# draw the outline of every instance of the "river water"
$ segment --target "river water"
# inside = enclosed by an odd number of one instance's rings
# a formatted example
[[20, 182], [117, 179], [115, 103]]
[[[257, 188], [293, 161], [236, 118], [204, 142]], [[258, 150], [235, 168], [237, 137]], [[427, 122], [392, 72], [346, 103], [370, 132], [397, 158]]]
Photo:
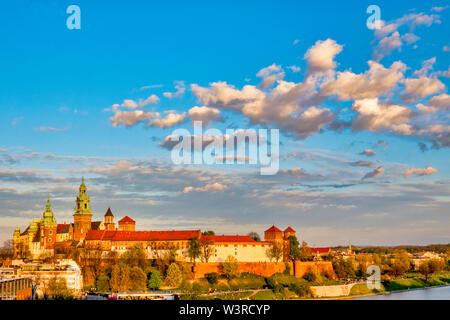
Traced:
[[445, 286], [447, 287], [429, 288], [408, 291], [398, 292], [385, 295], [385, 294], [373, 296], [364, 297], [355, 299], [356, 300], [450, 300], [450, 286]]

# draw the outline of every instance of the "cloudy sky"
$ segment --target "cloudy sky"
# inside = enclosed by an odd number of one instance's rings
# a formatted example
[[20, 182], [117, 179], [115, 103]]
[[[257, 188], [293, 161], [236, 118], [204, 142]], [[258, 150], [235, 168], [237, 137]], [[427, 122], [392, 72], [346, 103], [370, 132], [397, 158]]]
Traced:
[[[136, 220], [138, 230], [155, 230], [201, 228], [227, 234], [263, 233], [272, 223], [283, 229], [290, 225], [297, 230], [298, 237], [311, 245], [366, 244], [380, 245], [450, 243], [449, 155], [450, 11], [445, 1], [376, 1], [381, 10], [381, 28], [373, 31], [366, 26], [368, 1], [301, 3], [297, 1], [173, 1], [157, 4], [138, 1], [19, 1], [3, 4], [0, 14], [0, 107], [0, 242], [10, 238], [16, 225], [23, 230], [30, 220], [41, 216], [49, 192], [58, 223], [71, 221], [80, 177], [85, 176], [95, 220], [100, 219], [110, 205], [117, 219], [128, 214]], [[207, 127], [221, 129], [280, 129], [280, 170], [277, 175], [263, 176], [257, 164], [213, 165], [176, 165], [172, 163], [170, 137], [176, 129], [183, 128], [193, 132], [192, 121], [202, 120]], [[68, 30], [66, 7], [75, 3], [81, 8], [81, 30]]]

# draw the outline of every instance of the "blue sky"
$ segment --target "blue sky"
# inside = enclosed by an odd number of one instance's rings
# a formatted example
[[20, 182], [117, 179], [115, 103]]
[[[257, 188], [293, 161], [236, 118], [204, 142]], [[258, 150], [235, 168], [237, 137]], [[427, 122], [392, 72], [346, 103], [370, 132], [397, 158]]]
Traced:
[[[99, 219], [110, 205], [117, 217], [129, 215], [137, 219], [140, 229], [202, 228], [228, 234], [256, 231], [260, 233], [274, 222], [281, 228], [292, 225], [302, 239], [315, 245], [358, 244], [449, 243], [449, 100], [448, 91], [450, 72], [449, 11], [446, 1], [425, 2], [419, 1], [363, 1], [302, 3], [298, 1], [174, 1], [163, 3], [143, 1], [15, 1], [4, 5], [0, 15], [2, 47], [0, 51], [0, 137], [0, 241], [10, 237], [15, 226], [26, 227], [27, 222], [43, 213], [47, 191], [51, 193], [56, 219], [70, 221], [77, 187], [84, 174], [90, 192], [95, 216]], [[276, 176], [262, 177], [256, 167], [251, 165], [211, 166], [174, 166], [164, 139], [179, 127], [193, 131], [191, 122], [196, 117], [208, 120], [208, 126], [223, 130], [230, 128], [279, 128], [281, 132], [280, 171]], [[381, 11], [382, 28], [375, 31], [366, 27], [367, 6], [377, 4]], [[68, 30], [66, 8], [73, 3], [81, 8], [81, 30]], [[192, 110], [196, 105], [204, 113], [195, 115]]]

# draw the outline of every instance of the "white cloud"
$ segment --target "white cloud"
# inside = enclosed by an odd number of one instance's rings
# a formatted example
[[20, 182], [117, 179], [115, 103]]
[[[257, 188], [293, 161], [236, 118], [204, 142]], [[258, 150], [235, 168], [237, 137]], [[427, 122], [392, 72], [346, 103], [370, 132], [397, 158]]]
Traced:
[[333, 58], [342, 51], [343, 46], [338, 44], [333, 39], [328, 39], [324, 41], [317, 41], [314, 46], [308, 49], [304, 57], [307, 61], [308, 67], [309, 72], [325, 72], [333, 69], [336, 67], [336, 63]]
[[160, 128], [171, 127], [184, 121], [185, 117], [185, 113], [182, 114], [170, 113], [163, 118], [156, 118], [149, 123], [150, 126], [155, 126]]
[[187, 116], [194, 121], [201, 121], [205, 123], [207, 123], [213, 121], [221, 121], [223, 120], [220, 114], [220, 110], [216, 108], [203, 106], [201, 107], [196, 106], [190, 109], [189, 108], [188, 114]]
[[404, 174], [403, 174], [405, 178], [407, 178], [412, 175], [425, 176], [427, 176], [438, 172], [438, 170], [434, 168], [429, 165], [428, 165], [424, 168], [413, 168], [405, 170]]
[[223, 191], [229, 188], [225, 185], [220, 183], [210, 183], [212, 184], [207, 184], [203, 187], [195, 187], [191, 186], [187, 187], [184, 188], [183, 193], [198, 192], [203, 192], [222, 191]]

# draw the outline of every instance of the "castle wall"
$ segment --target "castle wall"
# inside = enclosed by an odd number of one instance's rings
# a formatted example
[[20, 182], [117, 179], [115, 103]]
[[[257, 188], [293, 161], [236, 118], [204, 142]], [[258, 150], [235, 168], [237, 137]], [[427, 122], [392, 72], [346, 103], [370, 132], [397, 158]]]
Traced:
[[[282, 262], [239, 262], [239, 272], [245, 272], [257, 274], [263, 276], [269, 276], [275, 273], [284, 272], [287, 266]], [[214, 263], [197, 263], [194, 268], [194, 274], [195, 278], [201, 278], [205, 276], [205, 274], [215, 272], [221, 274], [223, 273], [222, 270], [223, 263], [212, 262]]]
[[295, 261], [293, 267], [295, 268], [291, 269], [296, 274], [293, 274], [297, 277], [302, 277], [306, 274], [310, 272], [314, 272], [315, 273], [324, 275], [327, 274], [332, 278], [336, 277], [335, 276], [332, 264], [330, 261], [315, 261], [307, 262]]
[[[327, 261], [301, 262], [297, 260], [295, 263], [291, 262], [287, 263], [290, 268], [290, 273], [298, 277], [302, 277], [309, 272], [315, 272], [323, 275], [328, 274], [331, 278], [335, 277], [334, 271], [331, 262]], [[276, 273], [283, 273], [286, 269], [286, 264], [283, 262], [239, 262], [239, 272], [245, 272], [257, 274], [263, 276], [270, 276]], [[205, 274], [214, 272], [222, 274], [222, 269], [223, 263], [213, 262], [209, 263], [197, 263], [194, 268], [194, 272], [195, 278], [201, 278], [205, 276]]]

